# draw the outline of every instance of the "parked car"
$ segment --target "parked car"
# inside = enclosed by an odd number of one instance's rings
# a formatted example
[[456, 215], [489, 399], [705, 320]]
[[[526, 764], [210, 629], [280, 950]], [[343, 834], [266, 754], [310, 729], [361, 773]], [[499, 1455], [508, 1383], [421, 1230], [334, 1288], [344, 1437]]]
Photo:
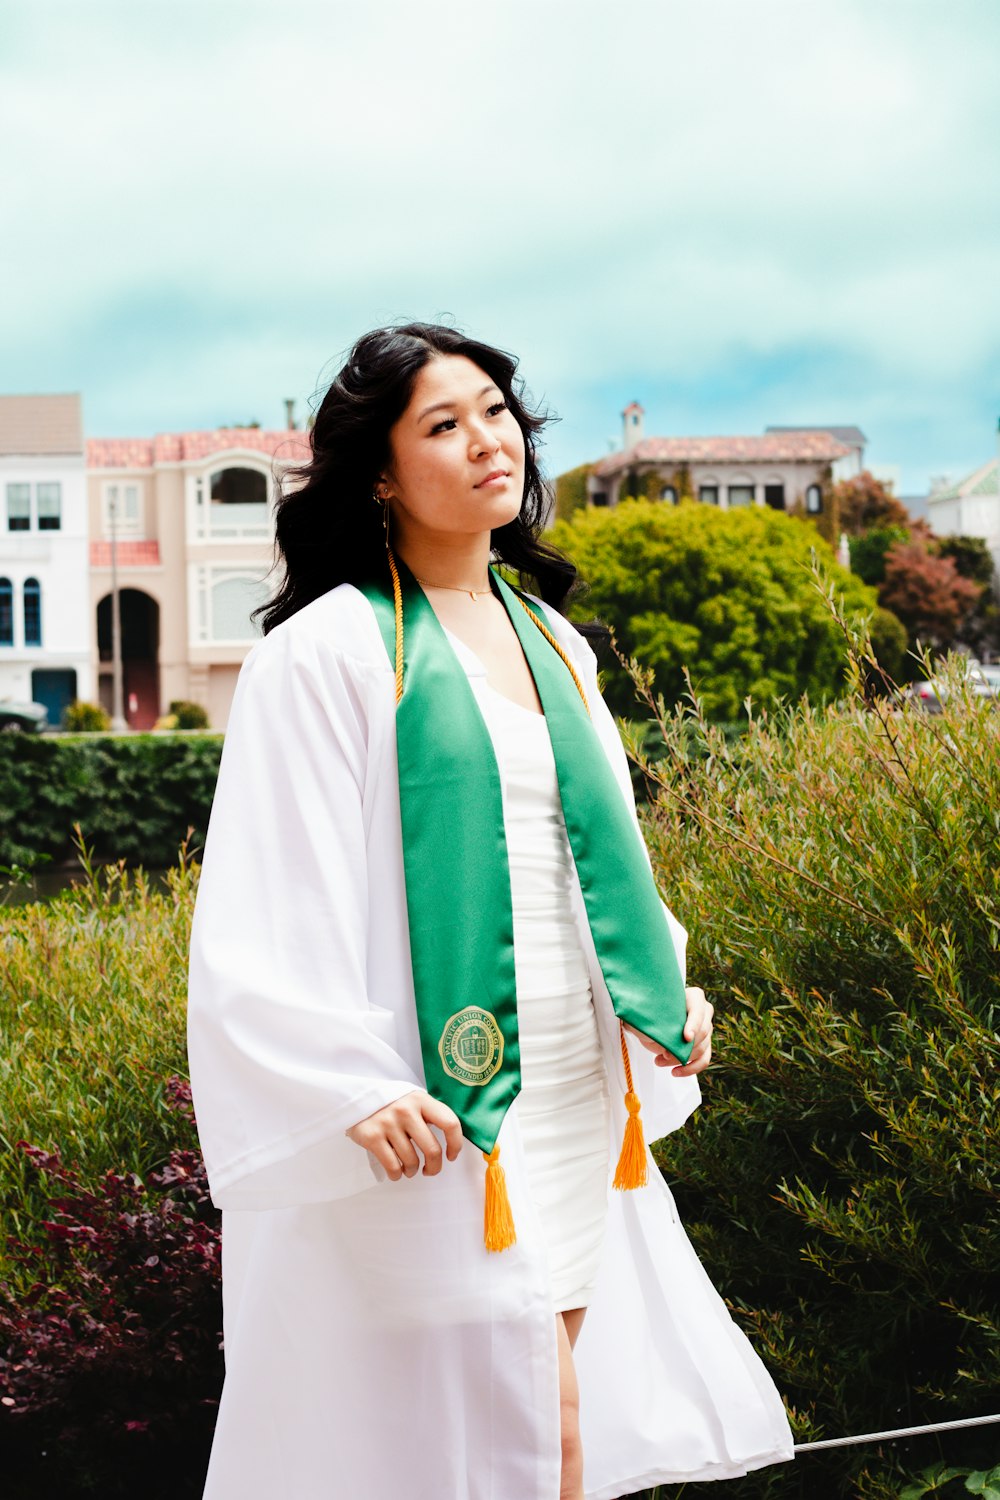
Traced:
[[[913, 682], [903, 691], [903, 703], [930, 713], [940, 713], [949, 692], [949, 686], [943, 678], [935, 677], [927, 680]], [[1000, 696], [1000, 668], [985, 668], [977, 663], [969, 666], [966, 675], [974, 696], [996, 699]], [[993, 681], [986, 675], [991, 672], [997, 672], [997, 676]]]
[[995, 696], [1000, 697], [1000, 663], [996, 664], [981, 664], [977, 669]]
[[48, 713], [45, 705], [35, 702], [26, 702], [7, 699], [0, 701], [0, 733], [37, 733], [42, 731], [48, 726]]

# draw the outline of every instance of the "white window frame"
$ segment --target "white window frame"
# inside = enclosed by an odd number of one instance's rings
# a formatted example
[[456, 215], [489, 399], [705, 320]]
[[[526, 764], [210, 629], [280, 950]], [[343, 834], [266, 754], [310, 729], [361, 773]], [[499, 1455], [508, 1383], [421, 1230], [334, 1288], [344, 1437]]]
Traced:
[[[29, 481], [7, 481], [4, 492], [4, 506], [3, 529], [5, 534], [18, 535], [34, 529], [35, 511], [32, 492], [32, 486]], [[26, 490], [28, 502], [27, 517], [28, 523], [27, 527], [10, 528], [10, 498], [12, 490]]]
[[102, 494], [103, 530], [106, 538], [110, 538], [112, 533], [111, 502], [112, 492], [131, 490], [135, 495], [135, 506], [134, 515], [129, 515], [122, 505], [115, 518], [115, 534], [117, 538], [135, 539], [143, 533], [143, 487], [139, 480], [119, 479], [104, 482]]
[[[62, 531], [63, 509], [63, 488], [61, 480], [45, 480], [36, 482], [35, 489], [35, 514], [36, 528], [39, 532]], [[54, 512], [49, 512], [45, 518], [49, 518], [54, 514], [57, 524], [53, 526], [43, 526], [42, 499], [42, 489], [55, 490], [56, 507]]]
[[[229, 454], [223, 458], [216, 454], [201, 471], [189, 476], [188, 482], [190, 539], [203, 542], [221, 541], [230, 543], [270, 541], [273, 536], [273, 514], [274, 492], [273, 477], [269, 466], [261, 463], [257, 454], [253, 459], [237, 455]], [[232, 468], [248, 469], [263, 474], [266, 486], [266, 499], [262, 521], [251, 524], [234, 522], [228, 525], [210, 524], [219, 517], [214, 513], [225, 511], [225, 506], [213, 506], [211, 499], [211, 479], [213, 474]]]
[[236, 578], [244, 579], [261, 587], [261, 603], [268, 597], [271, 591], [264, 572], [258, 567], [237, 563], [221, 564], [196, 564], [192, 570], [192, 586], [190, 590], [189, 627], [190, 645], [204, 647], [236, 647], [249, 649], [262, 635], [261, 626], [251, 627], [247, 637], [233, 638], [214, 637], [211, 631], [212, 593], [217, 583]]

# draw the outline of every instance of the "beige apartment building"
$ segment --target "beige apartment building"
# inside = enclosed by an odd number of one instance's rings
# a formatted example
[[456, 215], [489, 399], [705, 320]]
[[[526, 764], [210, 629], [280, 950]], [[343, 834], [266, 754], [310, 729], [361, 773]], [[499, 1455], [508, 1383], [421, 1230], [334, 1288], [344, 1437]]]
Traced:
[[703, 503], [725, 508], [765, 505], [781, 510], [801, 509], [815, 518], [824, 513], [829, 483], [858, 474], [864, 466], [865, 437], [857, 427], [803, 428], [769, 426], [762, 435], [702, 437], [644, 437], [643, 429], [644, 410], [634, 401], [623, 411], [623, 448], [595, 462], [588, 479], [588, 504], [613, 507], [627, 493], [643, 493], [673, 504], [686, 492]]
[[175, 699], [203, 704], [214, 728], [224, 729], [241, 663], [259, 633], [249, 616], [273, 591], [273, 511], [277, 474], [309, 456], [308, 435], [300, 431], [236, 428], [157, 435], [150, 439], [90, 439], [86, 446], [90, 548], [90, 629], [100, 702], [112, 710], [112, 542], [114, 546], [120, 602], [125, 715], [131, 729], [149, 729]]

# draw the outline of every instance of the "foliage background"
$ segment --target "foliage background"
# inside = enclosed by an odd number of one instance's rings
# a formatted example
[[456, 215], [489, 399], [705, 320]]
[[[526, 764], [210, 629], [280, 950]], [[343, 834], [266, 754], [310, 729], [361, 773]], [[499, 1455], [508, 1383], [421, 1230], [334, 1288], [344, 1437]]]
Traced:
[[[843, 642], [810, 577], [810, 556], [815, 548], [852, 613], [872, 617], [878, 607], [875, 592], [837, 565], [834, 554], [809, 522], [761, 507], [722, 511], [691, 501], [672, 506], [649, 500], [627, 500], [612, 508], [588, 508], [553, 526], [546, 538], [573, 558], [590, 589], [571, 605], [570, 618], [580, 621], [597, 615], [611, 627], [621, 650], [653, 670], [656, 690], [671, 704], [682, 699], [687, 668], [706, 714], [712, 720], [736, 721], [748, 693], [761, 705], [807, 693], [815, 703], [831, 699], [843, 690]], [[634, 707], [634, 687], [616, 662], [606, 670], [606, 700], [619, 714], [629, 715]], [[879, 622], [897, 656], [905, 647], [905, 633], [893, 634], [893, 622]]]
[[[949, 668], [953, 694], [939, 719], [901, 710], [864, 694], [872, 664], [858, 648], [851, 668], [856, 698], [821, 713], [806, 705], [758, 716], [735, 746], [687, 704], [671, 713], [653, 703], [666, 753], [644, 773], [660, 783], [656, 805], [643, 816], [663, 894], [689, 929], [689, 976], [716, 1000], [717, 1062], [704, 1078], [704, 1103], [685, 1130], [658, 1143], [657, 1152], [697, 1252], [774, 1375], [792, 1411], [798, 1441], [989, 1413], [1000, 1385], [1000, 1298], [995, 1273], [1000, 1215], [1000, 846], [1000, 710], [970, 694], [955, 660]], [[937, 1456], [985, 1469], [998, 1458], [996, 1428], [803, 1456], [789, 1473], [763, 1473], [732, 1486], [733, 1494], [898, 1496], [906, 1471]]]
[[222, 734], [210, 734], [155, 734], [58, 736], [0, 735], [0, 865], [29, 867], [40, 858], [62, 861], [73, 856], [73, 825], [78, 822], [88, 845], [97, 859], [142, 861], [150, 868], [174, 865], [179, 847], [192, 831], [195, 847], [203, 844], [221, 756]]

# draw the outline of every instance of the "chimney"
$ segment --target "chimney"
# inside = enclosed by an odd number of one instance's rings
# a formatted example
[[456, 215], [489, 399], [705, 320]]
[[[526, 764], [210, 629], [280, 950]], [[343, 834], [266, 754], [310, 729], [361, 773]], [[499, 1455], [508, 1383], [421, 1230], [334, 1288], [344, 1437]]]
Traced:
[[284, 402], [286, 409], [286, 425], [288, 430], [295, 430], [296, 426], [294, 416], [294, 399], [286, 398]]
[[623, 449], [627, 451], [641, 441], [643, 436], [643, 422], [644, 410], [638, 402], [632, 401], [625, 409], [622, 414], [623, 422]]

